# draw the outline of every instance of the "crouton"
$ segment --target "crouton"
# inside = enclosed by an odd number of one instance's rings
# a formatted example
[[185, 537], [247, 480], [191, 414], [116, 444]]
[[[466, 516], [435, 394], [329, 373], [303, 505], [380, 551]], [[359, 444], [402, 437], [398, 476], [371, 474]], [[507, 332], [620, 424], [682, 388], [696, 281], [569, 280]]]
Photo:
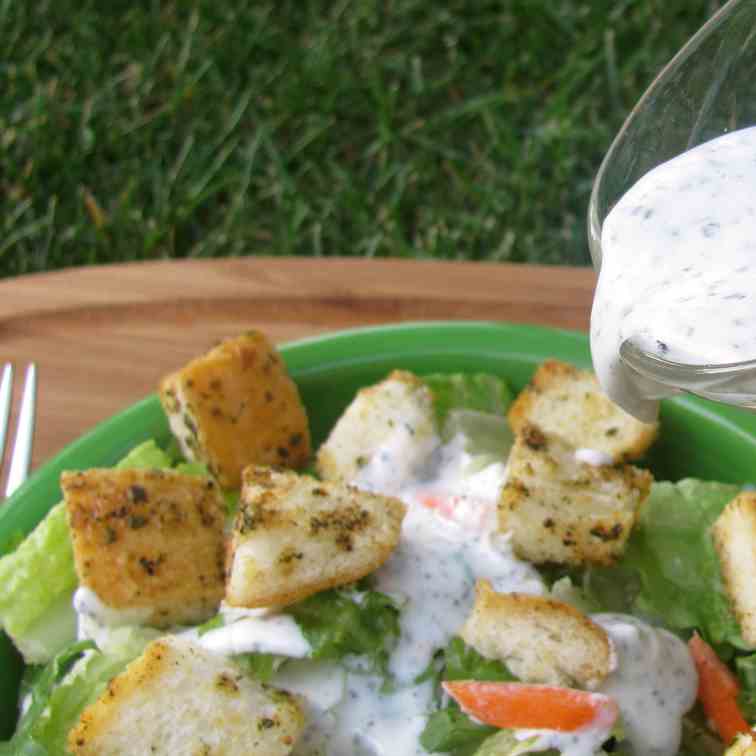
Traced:
[[386, 561], [398, 543], [405, 507], [398, 499], [365, 492], [338, 482], [322, 482], [310, 477], [258, 467], [245, 469], [240, 505], [233, 534], [231, 564], [227, 585], [226, 600], [228, 604], [253, 608], [290, 604], [325, 589], [352, 582], [373, 571]]
[[262, 333], [251, 331], [237, 338], [228, 340], [161, 381], [159, 395], [173, 432], [186, 458], [205, 464], [225, 489], [238, 489], [243, 468], [250, 464], [272, 464], [298, 468], [307, 464], [310, 453], [310, 437], [307, 417], [296, 386], [287, 373], [284, 363]]
[[603, 394], [593, 373], [556, 360], [547, 360], [539, 367], [528, 386], [518, 396], [508, 411], [508, 420], [513, 431], [517, 433], [526, 425], [536, 425], [548, 434], [557, 434], [576, 449], [589, 449], [608, 455], [614, 463], [633, 460], [642, 456], [655, 440], [658, 433], [658, 423], [642, 423], [625, 412]]
[[604, 630], [575, 608], [567, 604], [540, 596], [512, 593], [504, 594], [495, 592], [487, 580], [479, 580], [476, 584], [475, 605], [460, 634], [464, 641], [485, 657], [502, 661], [519, 680], [530, 683], [596, 688], [612, 670], [616, 663], [609, 638]]
[[523, 426], [510, 454], [508, 479], [502, 491], [498, 506], [499, 530], [510, 531], [515, 554], [534, 563], [550, 562], [577, 565], [586, 563], [610, 565], [621, 556], [642, 504], [649, 494], [652, 478], [650, 472], [626, 465], [620, 467], [591, 465], [578, 461], [574, 450], [557, 436], [548, 436], [534, 426]]
[[747, 491], [740, 494], [727, 505], [712, 527], [713, 540], [718, 555], [726, 591], [730, 599], [744, 639], [751, 647], [756, 647], [756, 492]]
[[751, 734], [739, 734], [729, 749], [725, 752], [724, 756], [756, 756], [756, 742]]
[[218, 485], [209, 478], [181, 474], [170, 470], [123, 469], [93, 469], [83, 472], [63, 472], [61, 484], [68, 513], [73, 545], [75, 566], [80, 585], [91, 589], [106, 607], [136, 614], [141, 610], [144, 623], [161, 627], [202, 621], [215, 612], [224, 594], [224, 537], [225, 507]]
[[76, 756], [125, 756], [132, 754], [226, 756], [281, 756], [290, 753], [304, 726], [304, 719], [298, 701], [289, 694], [262, 684], [244, 674], [229, 661], [184, 638], [167, 636], [151, 643], [140, 657], [130, 664], [124, 672], [112, 679], [99, 699], [85, 709], [68, 736], [68, 748]]
[[411, 373], [394, 370], [384, 381], [360, 391], [338, 421], [326, 442], [320, 449], [317, 456], [318, 473], [325, 479], [342, 480], [366, 489], [381, 488], [383, 492], [397, 493], [403, 485], [426, 461], [437, 441], [432, 393], [425, 383]]

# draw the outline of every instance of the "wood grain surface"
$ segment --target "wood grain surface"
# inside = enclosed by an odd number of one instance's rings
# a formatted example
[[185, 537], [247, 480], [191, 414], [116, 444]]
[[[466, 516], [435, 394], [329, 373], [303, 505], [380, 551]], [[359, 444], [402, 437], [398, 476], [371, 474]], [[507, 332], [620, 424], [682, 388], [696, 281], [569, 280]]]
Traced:
[[425, 320], [487, 320], [529, 323], [587, 330], [595, 275], [587, 269], [500, 264], [346, 259], [243, 258], [208, 261], [164, 261], [73, 269], [0, 281], [0, 341], [3, 361], [12, 361], [20, 374], [26, 361], [36, 361], [39, 371], [38, 423], [33, 460], [35, 467], [97, 423], [154, 391], [159, 378], [226, 337], [253, 326], [264, 331], [276, 342], [362, 325]]

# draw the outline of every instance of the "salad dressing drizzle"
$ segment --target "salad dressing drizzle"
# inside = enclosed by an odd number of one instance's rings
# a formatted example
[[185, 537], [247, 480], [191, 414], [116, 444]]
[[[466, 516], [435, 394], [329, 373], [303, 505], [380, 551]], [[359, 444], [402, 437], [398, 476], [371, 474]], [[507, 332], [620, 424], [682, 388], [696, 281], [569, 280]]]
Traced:
[[[400, 543], [393, 555], [374, 575], [374, 588], [392, 596], [400, 607], [400, 637], [390, 659], [391, 686], [363, 666], [359, 657], [347, 659], [345, 665], [294, 658], [273, 676], [272, 683], [300, 695], [308, 715], [308, 726], [293, 752], [294, 756], [424, 756], [419, 737], [435, 704], [433, 682], [417, 680], [430, 664], [434, 653], [456, 635], [473, 607], [475, 581], [485, 576], [498, 591], [543, 594], [547, 591], [536, 568], [514, 556], [507, 538], [497, 533], [496, 505], [507, 475], [506, 465], [496, 461], [481, 468], [467, 451], [468, 441], [461, 432], [445, 445], [439, 437], [424, 441], [425, 464], [404, 465], [404, 481], [397, 487], [395, 454], [406, 452], [406, 444], [390, 440], [376, 452], [381, 464], [367, 464], [360, 472], [359, 486], [400, 496], [408, 506]], [[594, 619], [605, 628], [615, 644], [620, 666], [600, 690], [616, 697], [628, 725], [628, 739], [636, 754], [646, 756], [676, 756], [681, 716], [695, 696], [695, 673], [684, 645], [672, 636], [625, 615], [599, 615]], [[292, 617], [267, 610], [228, 609], [228, 624], [197, 637], [197, 642], [218, 653], [230, 655], [254, 651], [302, 658], [308, 654], [308, 644]], [[565, 756], [592, 756], [609, 733], [591, 726], [580, 732], [517, 731], [518, 738], [536, 738], [530, 750], [556, 748]], [[91, 618], [100, 609], [84, 591], [78, 595], [77, 608]], [[586, 462], [601, 463], [591, 450], [580, 450]]]
[[659, 398], [676, 392], [667, 385], [638, 376], [619, 359], [620, 345], [627, 339], [645, 352], [673, 361], [692, 364], [726, 364], [756, 359], [756, 127], [731, 132], [698, 146], [651, 170], [627, 191], [604, 220], [601, 236], [602, 264], [591, 316], [591, 349], [596, 373], [608, 397], [642, 421], [650, 421], [656, 418]]

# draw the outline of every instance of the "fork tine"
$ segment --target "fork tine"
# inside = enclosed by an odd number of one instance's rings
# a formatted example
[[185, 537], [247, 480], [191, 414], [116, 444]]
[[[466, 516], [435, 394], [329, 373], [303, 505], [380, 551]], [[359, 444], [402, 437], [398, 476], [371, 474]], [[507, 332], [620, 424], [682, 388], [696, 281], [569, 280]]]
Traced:
[[5, 493], [6, 497], [10, 496], [25, 480], [29, 472], [34, 431], [36, 392], [36, 366], [32, 363], [27, 368], [15, 442], [12, 453], [10, 470], [8, 476]]
[[13, 372], [13, 367], [11, 363], [6, 363], [3, 370], [2, 381], [0, 384], [0, 465], [4, 456], [8, 428], [9, 424], [12, 394]]

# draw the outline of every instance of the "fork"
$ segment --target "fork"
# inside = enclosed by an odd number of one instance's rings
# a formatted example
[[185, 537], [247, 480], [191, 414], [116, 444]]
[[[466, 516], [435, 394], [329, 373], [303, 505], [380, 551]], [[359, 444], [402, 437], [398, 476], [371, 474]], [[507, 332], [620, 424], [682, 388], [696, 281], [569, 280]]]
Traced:
[[[10, 465], [6, 481], [5, 498], [9, 497], [27, 478], [30, 465], [35, 419], [36, 387], [36, 365], [32, 363], [27, 366], [13, 449], [11, 454]], [[6, 362], [0, 382], [0, 466], [5, 456], [5, 448], [10, 422], [13, 380], [13, 365]]]

